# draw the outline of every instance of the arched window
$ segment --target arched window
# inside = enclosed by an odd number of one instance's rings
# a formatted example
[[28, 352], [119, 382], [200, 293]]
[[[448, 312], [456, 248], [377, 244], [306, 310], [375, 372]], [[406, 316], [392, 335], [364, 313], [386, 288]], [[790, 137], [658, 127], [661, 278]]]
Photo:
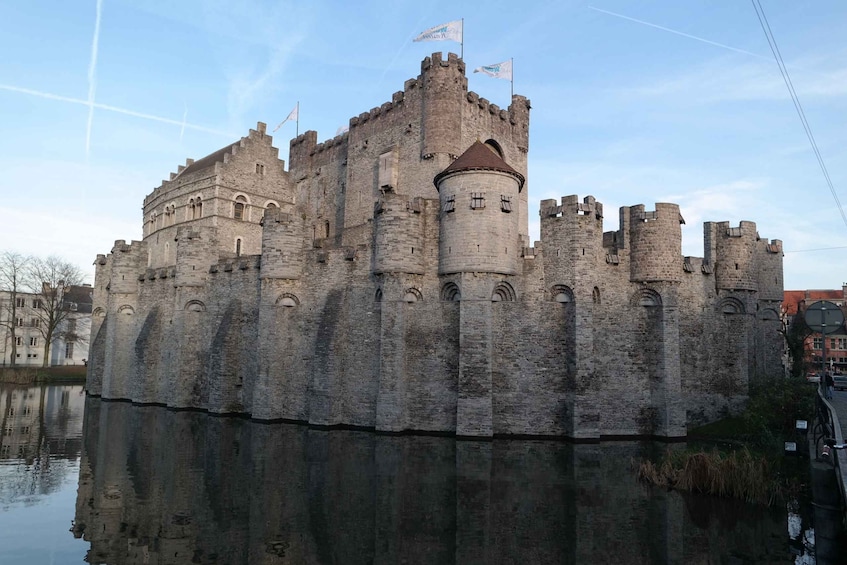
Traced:
[[489, 139], [485, 141], [484, 145], [490, 149], [502, 159], [503, 157], [503, 153], [502, 148], [499, 143], [492, 139]]
[[246, 199], [242, 196], [238, 196], [235, 200], [233, 211], [233, 215], [234, 219], [239, 220], [244, 220], [245, 218], [246, 203], [247, 203]]
[[191, 220], [195, 218], [196, 208], [195, 201], [192, 197], [189, 201], [187, 212], [187, 219]]
[[236, 242], [236, 246], [235, 248], [236, 256], [241, 256], [242, 246], [242, 239], [237, 237]]
[[198, 196], [196, 200], [196, 216], [197, 218], [201, 218], [203, 217], [201, 196]]

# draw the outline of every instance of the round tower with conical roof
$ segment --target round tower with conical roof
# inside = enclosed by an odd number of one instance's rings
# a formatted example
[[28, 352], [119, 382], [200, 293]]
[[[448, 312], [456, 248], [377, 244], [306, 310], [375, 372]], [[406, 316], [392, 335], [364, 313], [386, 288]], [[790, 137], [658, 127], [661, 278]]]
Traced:
[[439, 263], [439, 275], [463, 272], [487, 272], [511, 275], [519, 273], [520, 251], [520, 221], [518, 210], [520, 193], [524, 184], [524, 177], [505, 162], [491, 147], [477, 141], [434, 179], [435, 185], [438, 190], [441, 209]]

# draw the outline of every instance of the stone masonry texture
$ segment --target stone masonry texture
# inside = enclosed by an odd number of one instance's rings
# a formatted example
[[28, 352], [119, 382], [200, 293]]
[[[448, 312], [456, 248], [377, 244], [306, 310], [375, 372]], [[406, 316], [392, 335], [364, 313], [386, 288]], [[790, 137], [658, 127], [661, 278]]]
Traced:
[[467, 89], [464, 61], [435, 52], [389, 101], [350, 119], [349, 131], [320, 144], [311, 130], [290, 141], [288, 169], [262, 123], [239, 140], [199, 160], [189, 160], [143, 200], [143, 241], [117, 241], [109, 254], [98, 255], [87, 391], [105, 398], [248, 415], [257, 420], [304, 422], [321, 426], [353, 426], [389, 432], [419, 431], [481, 437], [518, 435], [594, 439], [616, 436], [683, 437], [689, 428], [739, 411], [753, 382], [782, 375], [779, 310], [783, 291], [782, 242], [760, 238], [754, 222], [704, 224], [704, 257], [681, 256], [681, 212], [675, 203], [621, 207], [618, 230], [604, 232], [604, 206], [592, 196], [573, 195], [541, 201], [541, 241], [530, 244], [528, 233], [529, 100], [518, 94], [502, 109]]

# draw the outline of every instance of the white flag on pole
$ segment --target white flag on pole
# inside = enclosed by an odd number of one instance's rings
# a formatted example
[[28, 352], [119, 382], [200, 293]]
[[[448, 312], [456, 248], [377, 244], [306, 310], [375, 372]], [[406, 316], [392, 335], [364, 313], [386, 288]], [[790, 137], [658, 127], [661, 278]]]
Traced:
[[299, 120], [299, 102], [285, 119], [272, 131], [275, 132], [280, 129], [285, 122], [294, 120], [295, 122]]
[[450, 40], [462, 43], [463, 39], [463, 20], [457, 20], [436, 26], [426, 30], [412, 40], [416, 42], [427, 41], [439, 41]]
[[507, 61], [491, 65], [483, 66], [474, 69], [474, 73], [480, 72], [492, 77], [510, 80], [512, 79], [512, 60]]

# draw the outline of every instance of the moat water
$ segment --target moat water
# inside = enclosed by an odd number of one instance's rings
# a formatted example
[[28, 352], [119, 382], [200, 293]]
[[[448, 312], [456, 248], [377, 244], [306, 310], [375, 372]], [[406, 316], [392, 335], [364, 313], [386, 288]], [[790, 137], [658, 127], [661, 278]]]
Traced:
[[805, 505], [763, 507], [666, 491], [637, 483], [629, 461], [655, 456], [668, 446], [649, 442], [620, 442], [585, 445], [550, 441], [462, 441], [441, 437], [380, 435], [362, 431], [313, 429], [306, 426], [271, 424], [87, 398], [80, 386], [20, 387], [1, 385], [2, 433], [0, 447], [0, 564], [74, 563], [145, 564], [263, 564], [454, 563], [458, 564], [633, 563], [814, 563], [814, 534]]

